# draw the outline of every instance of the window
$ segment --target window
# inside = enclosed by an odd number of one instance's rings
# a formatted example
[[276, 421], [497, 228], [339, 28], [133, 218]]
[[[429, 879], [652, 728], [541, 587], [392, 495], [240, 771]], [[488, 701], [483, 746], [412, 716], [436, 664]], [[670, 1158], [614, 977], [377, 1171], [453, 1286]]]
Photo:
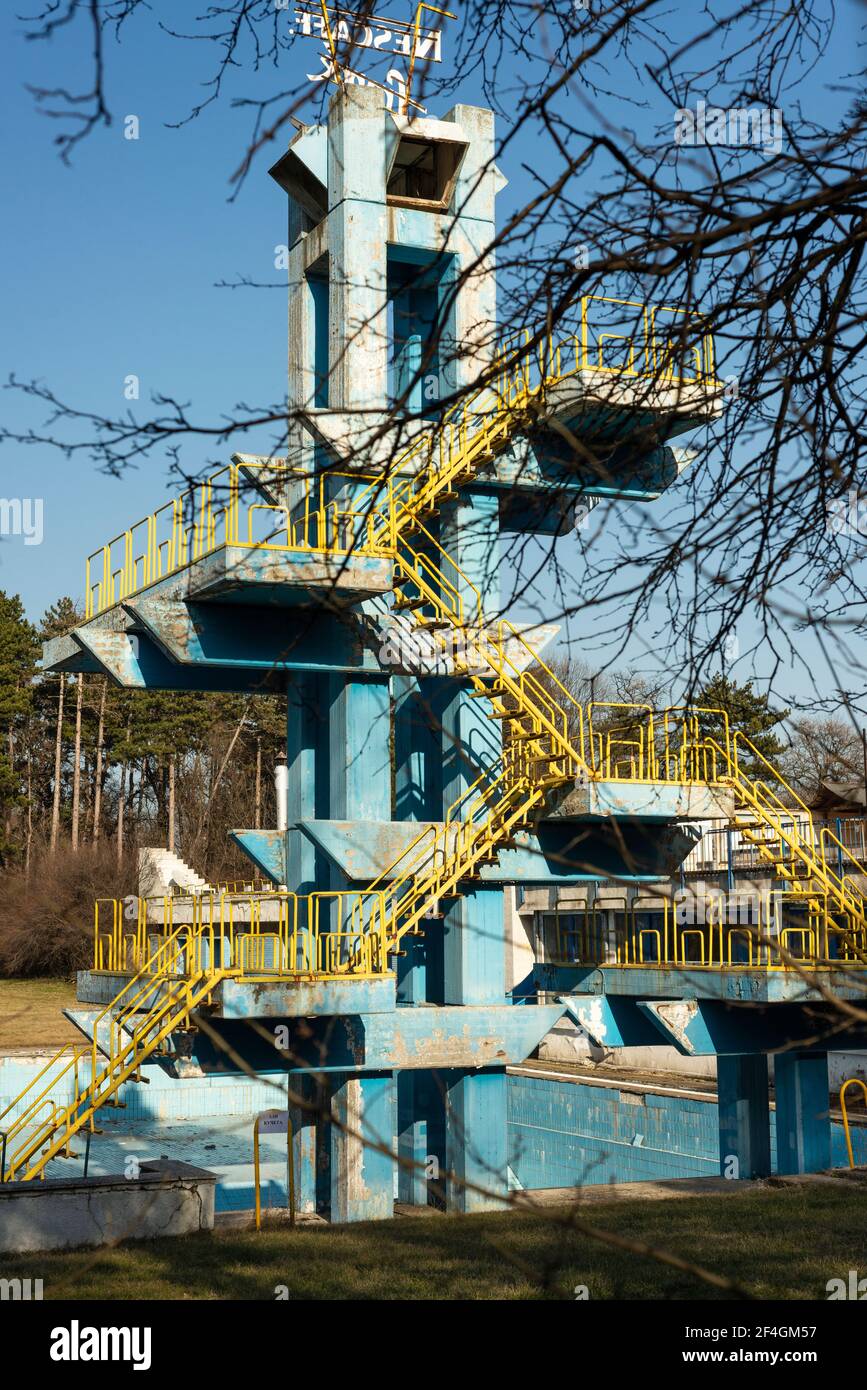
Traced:
[[424, 140], [403, 135], [398, 142], [394, 160], [387, 184], [387, 201], [394, 205], [429, 208], [436, 210], [446, 210], [450, 201], [458, 169], [466, 148], [462, 143]]

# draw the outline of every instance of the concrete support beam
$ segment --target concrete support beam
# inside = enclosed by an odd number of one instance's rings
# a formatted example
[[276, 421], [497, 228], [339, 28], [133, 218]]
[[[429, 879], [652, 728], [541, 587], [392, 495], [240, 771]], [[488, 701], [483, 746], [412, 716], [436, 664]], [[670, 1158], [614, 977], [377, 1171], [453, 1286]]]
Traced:
[[343, 1078], [334, 1087], [331, 1094], [330, 1155], [330, 1219], [336, 1223], [383, 1219], [393, 1215], [394, 1187], [393, 1126], [393, 1078], [391, 1073]]
[[[395, 812], [399, 820], [416, 823], [427, 818], [433, 808], [435, 795], [439, 792], [438, 778], [440, 763], [439, 735], [430, 727], [425, 697], [415, 677], [397, 676], [393, 678], [394, 708]], [[397, 958], [397, 999], [402, 1004], [417, 1004], [427, 1002], [428, 937], [407, 936], [403, 942], [404, 956]], [[407, 828], [409, 838], [419, 832], [411, 824]], [[392, 862], [398, 857], [389, 850]], [[414, 1201], [413, 1197], [405, 1196], [401, 1200]], [[401, 1103], [401, 1092], [399, 1088], [399, 1107]]]
[[[454, 573], [447, 570], [447, 577], [461, 595], [466, 621], [472, 622], [476, 616], [477, 593], [482, 596], [486, 618], [492, 622], [500, 611], [499, 562], [500, 554], [498, 504], [493, 496], [464, 494], [460, 499], [443, 508], [441, 523], [441, 543], [458, 568]], [[446, 688], [443, 715], [443, 809], [445, 814], [453, 801], [474, 782], [481, 768], [489, 767], [499, 757], [502, 745], [499, 724], [487, 717], [486, 702], [469, 699], [469, 688], [460, 682], [451, 682]]]
[[490, 110], [458, 104], [444, 118], [444, 122], [457, 124], [470, 144], [460, 169], [455, 192], [455, 207], [460, 209], [460, 227], [468, 246], [461, 257], [460, 272], [473, 267], [455, 305], [453, 330], [456, 341], [461, 345], [462, 355], [454, 365], [455, 386], [470, 384], [493, 356], [496, 302], [495, 255], [488, 250], [495, 238], [495, 197], [506, 182], [494, 165], [495, 147], [494, 115]]
[[359, 821], [391, 819], [390, 726], [389, 677], [355, 679], [334, 676], [330, 709], [330, 817]]
[[775, 1058], [775, 1072], [777, 1171], [781, 1173], [804, 1173], [826, 1170], [831, 1164], [828, 1061], [826, 1052], [792, 1052], [780, 1052]]
[[[329, 728], [329, 815], [362, 824], [391, 814], [390, 686], [388, 677], [359, 679], [336, 676], [330, 679]], [[317, 888], [338, 891], [348, 887], [348, 876], [333, 863], [322, 867]], [[340, 904], [335, 900], [333, 930], [350, 930], [349, 921], [339, 920]]]
[[429, 1074], [409, 1071], [397, 1075], [397, 1149], [401, 1162], [398, 1172], [398, 1199], [404, 1203], [421, 1206], [428, 1205], [428, 1180], [426, 1174], [430, 1146], [428, 1134], [429, 1120], [422, 1112], [422, 1091]]
[[399, 821], [413, 821], [438, 820], [441, 800], [441, 711], [437, 702], [442, 690], [442, 681], [421, 680], [409, 675], [394, 676], [394, 736], [396, 816]]
[[[447, 1210], [465, 1212], [494, 1208], [508, 1192], [507, 1161], [506, 1078], [504, 1069], [495, 1068], [461, 1074], [449, 1088], [445, 1116], [447, 1173], [446, 1200]], [[444, 986], [446, 1001], [465, 1005], [502, 1002], [505, 996], [505, 949], [502, 889], [475, 888], [449, 904], [444, 927]]]
[[506, 1090], [507, 1080], [504, 1070], [496, 1068], [458, 1076], [448, 1088], [446, 1116], [446, 1204], [449, 1211], [466, 1213], [501, 1208], [508, 1193], [507, 1163]]
[[[450, 1211], [473, 1211], [495, 1205], [508, 1191], [507, 1158], [506, 1079], [503, 1069], [457, 1073], [448, 1090], [445, 1119], [446, 1170], [456, 1176], [447, 1182], [446, 1205]], [[502, 889], [465, 886], [464, 896], [447, 904], [443, 938], [443, 1001], [463, 1005], [501, 1003], [505, 997], [505, 936]], [[460, 569], [451, 579], [462, 595], [466, 620], [473, 621], [478, 592], [489, 620], [499, 612], [499, 521], [496, 497], [466, 494], [442, 510], [441, 543]], [[487, 718], [481, 701], [469, 699], [469, 689], [455, 681], [447, 687], [443, 719], [443, 811], [474, 782], [479, 770], [495, 764], [501, 750], [500, 726]], [[460, 336], [473, 337], [472, 326], [465, 323]], [[484, 1194], [468, 1189], [466, 1184], [484, 1189]]]
[[328, 713], [327, 708], [328, 676], [304, 674], [290, 679], [287, 684], [287, 756], [288, 778], [286, 851], [287, 888], [300, 894], [309, 893], [322, 886], [319, 854], [314, 844], [296, 826], [297, 822], [307, 819], [310, 815], [327, 814], [328, 772]]
[[771, 1171], [768, 1057], [761, 1054], [719, 1055], [717, 1062], [720, 1154], [722, 1176], [746, 1179], [766, 1177]]
[[316, 1132], [318, 1084], [313, 1078], [302, 1075], [292, 1077], [288, 1087], [290, 1096], [297, 1098], [288, 1100], [288, 1107], [293, 1133], [293, 1164], [296, 1211], [300, 1214], [314, 1214], [316, 1210]]
[[505, 960], [502, 888], [466, 887], [462, 897], [448, 901], [444, 923], [444, 1003], [466, 1005], [501, 1004], [505, 1002]]

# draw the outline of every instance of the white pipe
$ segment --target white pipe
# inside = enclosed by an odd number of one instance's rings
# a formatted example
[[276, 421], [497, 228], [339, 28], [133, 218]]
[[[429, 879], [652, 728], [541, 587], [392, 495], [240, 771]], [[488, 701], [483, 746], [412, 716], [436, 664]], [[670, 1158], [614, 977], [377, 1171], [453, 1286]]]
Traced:
[[288, 766], [284, 763], [279, 763], [275, 769], [274, 777], [277, 811], [277, 830], [284, 833], [288, 827], [288, 787], [289, 783]]

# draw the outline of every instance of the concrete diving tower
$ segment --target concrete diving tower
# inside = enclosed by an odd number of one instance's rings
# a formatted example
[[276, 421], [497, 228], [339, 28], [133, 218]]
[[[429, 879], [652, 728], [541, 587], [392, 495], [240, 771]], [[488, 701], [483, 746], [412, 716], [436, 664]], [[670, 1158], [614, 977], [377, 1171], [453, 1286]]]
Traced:
[[[123, 688], [287, 693], [287, 828], [234, 831], [236, 841], [275, 888], [252, 904], [227, 896], [194, 909], [143, 904], [137, 923], [109, 927], [100, 957], [78, 983], [81, 1002], [145, 1018], [138, 1049], [121, 1037], [91, 1104], [112, 1094], [118, 1057], [147, 1066], [182, 1039], [186, 1069], [225, 1070], [228, 1056], [290, 1084], [299, 1204], [344, 1221], [389, 1215], [396, 1185], [401, 1200], [468, 1211], [496, 1204], [508, 1189], [505, 1066], [524, 1060], [565, 1011], [559, 996], [514, 999], [507, 976], [503, 889], [611, 879], [643, 885], [669, 877], [695, 842], [682, 823], [734, 808], [722, 765], [696, 767], [694, 723], [681, 711], [667, 711], [655, 727], [637, 707], [581, 709], [541, 663], [542, 638], [501, 618], [499, 547], [503, 533], [560, 533], [580, 498], [603, 496], [653, 501], [692, 457], [671, 441], [720, 412], [709, 337], [664, 311], [591, 296], [576, 306], [574, 328], [555, 343], [528, 330], [529, 350], [497, 344], [494, 200], [504, 181], [495, 163], [493, 113], [459, 104], [441, 119], [407, 120], [385, 111], [377, 89], [349, 87], [333, 96], [326, 124], [301, 130], [271, 172], [289, 198], [289, 399], [294, 409], [285, 457], [237, 454], [225, 470], [97, 550], [88, 563], [86, 620], [46, 646], [46, 670], [102, 672]], [[195, 1007], [185, 1006], [178, 980], [195, 980]], [[18, 1164], [31, 1177], [41, 1159]]]

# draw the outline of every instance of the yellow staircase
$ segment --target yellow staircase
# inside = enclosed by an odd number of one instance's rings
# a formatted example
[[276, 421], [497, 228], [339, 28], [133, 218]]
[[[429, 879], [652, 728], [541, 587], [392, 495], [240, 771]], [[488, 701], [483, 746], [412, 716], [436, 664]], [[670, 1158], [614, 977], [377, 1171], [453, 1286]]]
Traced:
[[[588, 353], [588, 296], [581, 304], [581, 335], [555, 343], [546, 335], [507, 344], [492, 361], [482, 387], [452, 408], [394, 460], [387, 474], [360, 485], [357, 476], [324, 471], [316, 483], [281, 464], [249, 464], [230, 470], [227, 506], [214, 510], [215, 485], [203, 484], [190, 527], [183, 527], [184, 505], [169, 504], [170, 533], [159, 542], [159, 512], [142, 523], [145, 550], [137, 557], [129, 528], [116, 569], [112, 546], [106, 548], [96, 611], [136, 592], [222, 544], [253, 544], [252, 513], [278, 513], [284, 516], [285, 538], [264, 541], [269, 549], [314, 549], [344, 557], [354, 552], [392, 560], [396, 612], [406, 614], [449, 669], [467, 678], [503, 731], [503, 753], [496, 766], [486, 769], [451, 809], [442, 828], [421, 833], [371, 887], [388, 895], [387, 947], [391, 951], [467, 879], [473, 877], [539, 810], [552, 789], [595, 779], [730, 784], [736, 793], [739, 826], [760, 825], [764, 836], [784, 842], [790, 854], [763, 853], [796, 892], [817, 880], [847, 921], [863, 925], [865, 905], [859, 891], [820, 862], [813, 833], [791, 844], [777, 813], [782, 809], [762, 782], [754, 786], [739, 771], [736, 749], [727, 735], [724, 747], [701, 735], [697, 713], [681, 709], [671, 728], [667, 711], [661, 736], [649, 711], [645, 726], [621, 742], [625, 757], [607, 756], [588, 716], [508, 621], [488, 626], [477, 591], [424, 524], [533, 423], [546, 417], [550, 392], [582, 371], [613, 374], [616, 389], [628, 378], [643, 379], [642, 386], [711, 395], [718, 389], [709, 334], [682, 345], [680, 364], [657, 332], [653, 309], [641, 343], [629, 346], [629, 368], [606, 367], [600, 339], [596, 354]], [[240, 520], [239, 471], [254, 477], [257, 469], [264, 486], [285, 486], [293, 506], [253, 504], [245, 535]], [[340, 485], [342, 497], [328, 497], [328, 485]], [[634, 709], [624, 713], [634, 726]]]
[[[562, 684], [508, 622], [500, 622], [494, 631], [485, 624], [480, 594], [425, 526], [423, 519], [448, 501], [543, 411], [546, 389], [564, 377], [555, 353], [532, 386], [527, 363], [503, 364], [495, 382], [461, 405], [436, 430], [428, 431], [395, 463], [394, 473], [412, 476], [389, 486], [387, 513], [374, 519], [373, 544], [394, 558], [395, 609], [409, 614], [428, 642], [440, 646], [443, 661], [472, 681], [475, 695], [490, 702], [488, 717], [502, 722], [504, 750], [499, 766], [480, 776], [433, 837], [424, 831], [372, 886], [391, 893], [387, 940], [390, 952], [449, 896], [538, 812], [550, 790], [611, 773], [595, 757], [593, 735], [586, 739], [583, 712]], [[847, 934], [867, 928], [867, 901], [847, 877], [830, 869], [825, 851], [834, 845], [860, 874], [861, 868], [831, 832], [823, 831], [824, 843], [818, 843], [809, 810], [744, 736], [726, 737], [725, 748], [701, 732], [701, 714], [720, 712], [682, 710], [672, 778], [667, 726], [662, 756], [657, 756], [652, 720], [641, 741], [639, 780], [715, 781], [734, 789], [737, 825], [793, 893], [826, 903], [825, 913], [839, 913], [843, 925], [831, 918], [832, 928]], [[739, 748], [766, 764], [771, 781], [781, 784], [808, 820], [811, 831], [804, 835], [771, 784], [746, 778], [739, 767]], [[375, 483], [353, 501], [353, 511], [378, 508], [383, 484]], [[518, 664], [508, 653], [522, 647], [527, 660]], [[467, 593], [471, 598], [471, 615], [465, 611]], [[417, 537], [424, 549], [412, 548]]]
[[[28, 1180], [45, 1175], [46, 1165], [55, 1157], [73, 1157], [72, 1140], [87, 1125], [94, 1131], [94, 1116], [103, 1105], [119, 1105], [118, 1092], [127, 1081], [141, 1081], [140, 1066], [159, 1052], [173, 1033], [189, 1026], [191, 1013], [209, 999], [218, 983], [233, 971], [213, 966], [203, 955], [204, 938], [194, 941], [184, 929], [177, 929], [95, 1020], [92, 1045], [59, 1051], [40, 1071], [34, 1081], [0, 1113], [2, 1140], [2, 1181]], [[62, 1106], [49, 1095], [63, 1082], [72, 1083], [72, 1099]], [[18, 1110], [4, 1132], [2, 1122]]]
[[[588, 715], [510, 623], [486, 624], [479, 593], [424, 524], [545, 411], [546, 392], [587, 365], [586, 341], [573, 362], [543, 343], [534, 380], [525, 353], [509, 350], [494, 364], [487, 384], [420, 436], [385, 476], [351, 492], [351, 504], [322, 501], [298, 521], [286, 516], [286, 550], [316, 548], [343, 556], [355, 549], [392, 560], [396, 612], [405, 614], [450, 671], [469, 680], [471, 697], [487, 701], [487, 716], [502, 727], [502, 753], [452, 806], [442, 826], [425, 828], [367, 891], [386, 903], [384, 942], [387, 953], [399, 953], [401, 939], [441, 912], [442, 899], [456, 896], [541, 810], [551, 791], [594, 779], [730, 785], [735, 791], [738, 824], [793, 893], [824, 897], [829, 912], [853, 929], [866, 926], [865, 899], [846, 874], [835, 874], [826, 861], [823, 844], [787, 824], [785, 806], [767, 782], [746, 778], [738, 766], [739, 745], [761, 758], [740, 735], [721, 744], [702, 734], [698, 711], [666, 712], [661, 725], [650, 711], [636, 730], [634, 707], [624, 707], [631, 727], [614, 760]], [[95, 1027], [88, 1079], [83, 1079], [85, 1052], [60, 1053], [0, 1118], [23, 1106], [6, 1132], [4, 1181], [38, 1177], [52, 1158], [71, 1153], [71, 1141], [104, 1104], [115, 1104], [125, 1081], [140, 1079], [140, 1069], [237, 968], [215, 964], [213, 940], [177, 929], [101, 1015], [110, 1040], [101, 1048]], [[93, 587], [88, 561], [88, 617], [218, 547], [217, 520], [208, 483], [197, 522], [185, 531], [182, 507], [170, 503], [170, 539], [159, 542], [158, 513], [146, 520], [146, 552], [140, 566], [129, 530], [125, 535], [121, 565], [115, 570], [111, 546], [103, 549], [103, 578]], [[239, 544], [237, 469], [222, 516], [223, 544]], [[684, 379], [714, 388], [711, 346], [696, 355], [696, 376]], [[670, 361], [654, 358], [645, 374], [670, 385], [675, 378]], [[66, 1076], [72, 1080], [73, 1099], [59, 1107], [47, 1095]]]
[[[828, 826], [817, 831], [810, 810], [764, 756], [742, 733], [733, 735], [727, 780], [736, 792], [736, 814], [733, 824], [786, 885], [786, 890], [793, 898], [825, 905], [824, 910], [841, 936], [858, 939], [867, 927], [867, 898], [854, 879], [865, 880], [864, 867]], [[768, 776], [749, 778], [741, 770], [741, 751]], [[837, 860], [838, 869], [831, 868], [831, 857]], [[785, 802], [775, 784], [785, 792]]]

